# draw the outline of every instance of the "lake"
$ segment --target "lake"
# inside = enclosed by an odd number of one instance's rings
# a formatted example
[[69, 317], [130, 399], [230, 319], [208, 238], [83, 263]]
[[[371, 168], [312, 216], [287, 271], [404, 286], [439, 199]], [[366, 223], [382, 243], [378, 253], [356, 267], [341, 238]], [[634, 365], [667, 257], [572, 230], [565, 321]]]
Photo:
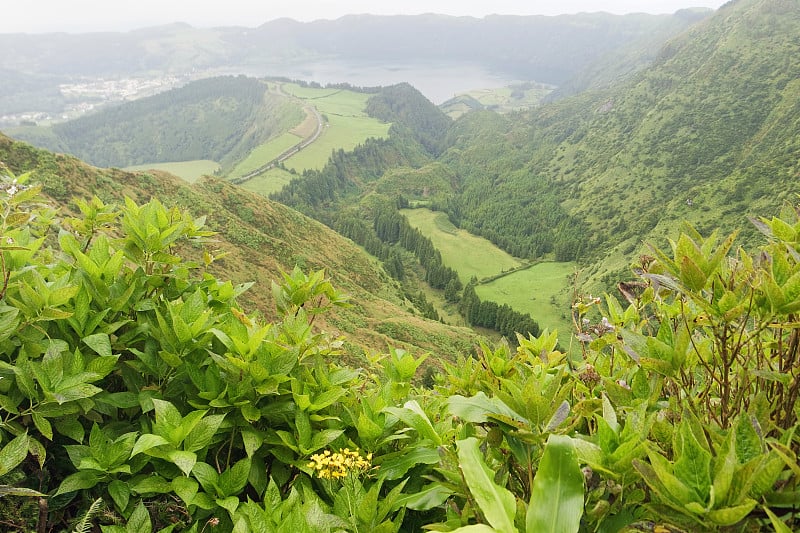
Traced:
[[290, 65], [273, 66], [267, 71], [259, 72], [260, 76], [283, 76], [288, 78], [323, 84], [347, 83], [360, 87], [384, 86], [407, 82], [416, 88], [435, 104], [440, 104], [456, 95], [475, 89], [504, 87], [517, 81], [501, 74], [493, 73], [478, 65], [461, 63], [388, 63], [343, 61], [333, 59], [329, 60], [318, 60]]

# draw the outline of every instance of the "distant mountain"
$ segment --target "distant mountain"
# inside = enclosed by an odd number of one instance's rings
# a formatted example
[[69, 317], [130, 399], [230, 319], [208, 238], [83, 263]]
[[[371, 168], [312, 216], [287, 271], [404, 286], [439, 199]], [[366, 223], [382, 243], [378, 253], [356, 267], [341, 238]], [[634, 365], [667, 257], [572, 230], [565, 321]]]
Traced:
[[[89, 198], [95, 194], [106, 202], [120, 202], [125, 195], [141, 203], [157, 198], [167, 205], [177, 205], [187, 209], [195, 216], [207, 215], [207, 224], [218, 233], [215, 255], [229, 254], [213, 264], [215, 276], [237, 283], [255, 282], [254, 286], [239, 298], [249, 312], [258, 311], [268, 319], [276, 317], [269, 282], [281, 279], [281, 272], [290, 272], [296, 264], [305, 270], [325, 269], [335, 287], [352, 298], [353, 306], [320, 318], [316, 326], [345, 339], [345, 348], [355, 365], [359, 353], [385, 351], [387, 344], [420, 352], [430, 351], [438, 358], [451, 358], [456, 354], [470, 352], [477, 336], [470, 329], [453, 327], [422, 318], [382, 268], [359, 247], [323, 225], [285, 206], [230, 184], [210, 178], [191, 185], [175, 177], [159, 172], [132, 173], [114, 169], [97, 169], [69, 156], [57, 155], [11, 139], [0, 134], [0, 162], [16, 174], [32, 172], [32, 181], [43, 184], [45, 192], [62, 211], [69, 210], [72, 197]], [[186, 250], [187, 257], [198, 251]]]
[[[84, 79], [179, 75], [246, 74], [262, 76], [279, 74], [289, 65], [294, 68], [305, 62], [333, 60], [370, 63], [382, 65], [440, 62], [473, 64], [512, 79], [533, 80], [557, 85], [566, 82], [607, 55], [646, 39], [666, 39], [686, 29], [695, 19], [681, 15], [615, 15], [596, 13], [550, 17], [540, 16], [492, 16], [481, 19], [438, 15], [399, 16], [348, 16], [332, 21], [302, 23], [282, 18], [251, 29], [238, 27], [196, 29], [181, 23], [121, 33], [57, 34], [0, 34], [0, 71], [9, 74], [0, 79], [0, 114], [53, 109], [53, 92], [64, 106], [69, 99], [58, 90], [58, 83], [72, 83]], [[339, 82], [349, 82], [345, 72]], [[28, 92], [33, 84], [38, 92]]]

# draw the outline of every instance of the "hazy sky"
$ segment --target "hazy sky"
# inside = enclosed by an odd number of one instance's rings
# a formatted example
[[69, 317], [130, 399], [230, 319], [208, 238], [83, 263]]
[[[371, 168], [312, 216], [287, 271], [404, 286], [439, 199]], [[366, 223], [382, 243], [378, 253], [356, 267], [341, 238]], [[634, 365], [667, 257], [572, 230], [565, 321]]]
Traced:
[[76, 32], [95, 31], [125, 31], [137, 28], [180, 21], [199, 27], [232, 25], [254, 27], [275, 18], [288, 17], [298, 20], [333, 19], [351, 13], [400, 14], [439, 13], [480, 17], [489, 14], [537, 14], [552, 15], [566, 13], [605, 11], [618, 14], [634, 12], [671, 13], [681, 8], [695, 6], [718, 8], [726, 0], [212, 0], [0, 0], [0, 33], [26, 32], [31, 33], [58, 31]]

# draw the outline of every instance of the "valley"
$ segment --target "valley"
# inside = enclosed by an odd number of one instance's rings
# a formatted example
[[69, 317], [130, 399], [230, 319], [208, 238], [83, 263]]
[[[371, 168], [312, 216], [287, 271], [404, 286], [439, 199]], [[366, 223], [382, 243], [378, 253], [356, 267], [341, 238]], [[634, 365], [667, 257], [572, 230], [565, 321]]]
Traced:
[[215, 74], [62, 121], [21, 124], [0, 133], [0, 526], [10, 531], [392, 533], [426, 531], [505, 533], [720, 533], [800, 530], [800, 41], [798, 0], [733, 0], [714, 10], [683, 9], [671, 15], [584, 13], [554, 17], [354, 16], [304, 23], [283, 19], [254, 28], [194, 28], [184, 23], [121, 33], [0, 36], [0, 75], [0, 113], [15, 113], [34, 103], [49, 114], [66, 103], [53, 84], [117, 75], [130, 80], [187, 72]]

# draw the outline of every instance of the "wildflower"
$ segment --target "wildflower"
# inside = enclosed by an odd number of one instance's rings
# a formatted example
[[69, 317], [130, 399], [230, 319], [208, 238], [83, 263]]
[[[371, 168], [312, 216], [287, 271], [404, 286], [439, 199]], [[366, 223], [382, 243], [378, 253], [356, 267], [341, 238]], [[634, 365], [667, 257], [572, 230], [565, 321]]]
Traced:
[[366, 472], [375, 467], [371, 465], [373, 454], [369, 452], [366, 456], [362, 456], [358, 450], [352, 450], [345, 448], [339, 452], [333, 453], [329, 450], [311, 456], [311, 460], [308, 466], [317, 477], [324, 479], [339, 479], [346, 478], [349, 474], [353, 473], [357, 474]]

